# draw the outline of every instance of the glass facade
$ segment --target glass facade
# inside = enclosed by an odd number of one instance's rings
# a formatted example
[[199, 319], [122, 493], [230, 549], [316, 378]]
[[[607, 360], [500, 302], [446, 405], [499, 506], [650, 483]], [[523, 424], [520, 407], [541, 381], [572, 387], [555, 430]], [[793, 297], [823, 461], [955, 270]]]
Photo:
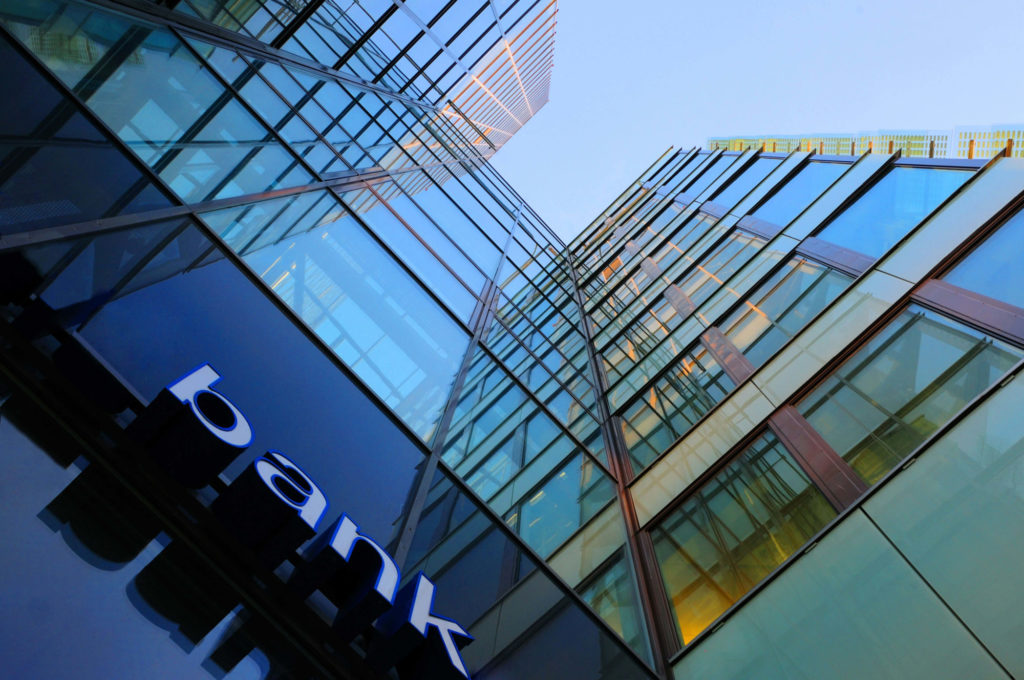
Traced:
[[1019, 372], [1024, 363], [1024, 301], [1018, 289], [1024, 166], [1012, 157], [983, 162], [691, 149], [666, 151], [567, 246], [486, 161], [547, 101], [557, 3], [520, 1], [370, 2], [0, 0], [0, 55], [3, 61], [0, 156], [0, 451], [6, 493], [0, 494], [0, 618], [5, 662], [22, 677], [315, 678], [484, 678], [1012, 677], [1023, 676], [1019, 596]]
[[[1024, 251], [1018, 228], [1022, 169], [1015, 160], [925, 162], [889, 157], [691, 150], [666, 153], [570, 244], [612, 426], [610, 444], [625, 489], [627, 528], [638, 546], [641, 585], [649, 594], [653, 641], [675, 678], [822, 677], [1016, 677], [1016, 658], [1005, 642], [1024, 620], [1011, 602], [988, 599], [996, 590], [1019, 591], [1000, 570], [1017, 527], [995, 532], [981, 526], [1003, 500], [993, 500], [985, 467], [990, 446], [1009, 452], [1014, 440], [988, 411], [1015, 402], [1011, 387], [1024, 357], [1024, 320], [1011, 263]], [[914, 280], [906, 263], [917, 246]], [[968, 523], [985, 539], [967, 538]], [[992, 588], [977, 586], [975, 569]]]

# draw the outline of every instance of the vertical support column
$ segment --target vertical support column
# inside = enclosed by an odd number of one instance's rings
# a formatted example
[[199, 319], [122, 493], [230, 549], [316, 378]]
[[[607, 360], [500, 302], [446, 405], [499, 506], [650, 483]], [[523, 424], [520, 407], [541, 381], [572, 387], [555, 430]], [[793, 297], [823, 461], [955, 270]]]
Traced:
[[633, 476], [625, 444], [620, 430], [614, 424], [606, 399], [607, 379], [598, 359], [588, 323], [576, 270], [571, 254], [566, 250], [567, 261], [572, 277], [576, 301], [580, 311], [580, 324], [588, 349], [588, 361], [599, 393], [596, 400], [611, 468], [615, 476], [617, 494], [627, 531], [627, 548], [637, 580], [641, 608], [656, 669], [663, 677], [670, 677], [666, 661], [680, 647], [675, 632], [675, 625], [667, 608], [667, 596], [657, 568], [653, 545], [648, 536], [641, 532], [638, 519], [627, 484]]

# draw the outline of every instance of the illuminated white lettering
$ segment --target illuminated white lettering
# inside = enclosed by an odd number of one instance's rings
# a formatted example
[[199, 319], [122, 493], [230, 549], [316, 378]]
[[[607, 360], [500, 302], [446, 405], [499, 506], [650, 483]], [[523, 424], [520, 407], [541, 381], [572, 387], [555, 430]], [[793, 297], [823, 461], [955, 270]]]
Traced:
[[409, 621], [426, 639], [431, 625], [437, 628], [443, 642], [447, 654], [452, 664], [463, 676], [468, 678], [468, 674], [453, 636], [456, 635], [470, 640], [474, 638], [454, 621], [431, 614], [435, 590], [435, 586], [421, 571], [417, 578], [416, 588], [409, 614]]
[[297, 510], [301, 519], [309, 525], [311, 529], [315, 529], [320, 520], [326, 512], [328, 504], [325, 495], [302, 470], [280, 452], [271, 451], [255, 461], [255, 468], [261, 479], [280, 500]]
[[331, 538], [330, 546], [344, 559], [348, 562], [358, 541], [363, 541], [379, 554], [381, 561], [381, 567], [375, 583], [375, 588], [380, 595], [393, 605], [400, 578], [400, 572], [392, 557], [380, 546], [374, 541], [368, 537], [359, 533], [358, 527], [347, 515], [343, 515], [338, 523], [334, 534]]
[[[231, 401], [211, 387], [222, 378], [209, 364], [205, 364], [167, 387], [170, 392], [184, 403], [188, 404], [194, 414], [209, 431], [226, 443], [243, 449], [252, 443], [253, 435], [251, 427], [243, 414]], [[212, 421], [196, 401], [203, 395], [209, 395], [218, 400], [233, 415], [233, 423], [222, 426]]]

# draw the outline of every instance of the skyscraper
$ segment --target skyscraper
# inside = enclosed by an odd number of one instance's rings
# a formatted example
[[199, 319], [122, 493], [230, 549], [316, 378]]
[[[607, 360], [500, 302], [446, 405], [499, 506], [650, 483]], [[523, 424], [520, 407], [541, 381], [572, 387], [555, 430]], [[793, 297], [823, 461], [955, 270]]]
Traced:
[[634, 536], [658, 645], [677, 678], [910, 677], [1018, 677], [1024, 668], [1014, 642], [1023, 590], [1014, 564], [1021, 553], [1019, 478], [1024, 434], [1009, 415], [1019, 403], [1024, 311], [1015, 261], [1024, 245], [1021, 160], [998, 156], [988, 161], [904, 159], [898, 155], [822, 156], [811, 153], [693, 151], [669, 153], [642, 175], [570, 246], [616, 435], [626, 519]]
[[1024, 168], [1017, 159], [920, 161], [882, 153], [857, 156], [692, 149], [666, 152], [567, 247], [486, 161], [546, 101], [556, 12], [555, 2], [144, 2], [140, 0], [35, 0], [0, 3], [5, 101], [0, 179], [0, 406], [4, 659], [22, 677], [656, 678], [661, 677], [1010, 677], [1024, 673], [1015, 641], [1020, 619], [1019, 380], [1024, 334], [1017, 267]]

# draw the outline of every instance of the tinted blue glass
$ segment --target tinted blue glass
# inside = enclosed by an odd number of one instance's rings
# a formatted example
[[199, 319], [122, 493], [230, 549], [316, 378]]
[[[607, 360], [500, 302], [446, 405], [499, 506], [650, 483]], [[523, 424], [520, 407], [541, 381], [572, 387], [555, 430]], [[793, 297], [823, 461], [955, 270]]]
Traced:
[[[81, 300], [95, 286], [92, 267], [66, 266], [40, 296], [71, 322], [78, 323], [82, 336], [148, 401], [164, 386], [199, 364], [210, 363], [223, 377], [219, 388], [236, 402], [255, 429], [255, 442], [228, 470], [233, 475], [266, 449], [278, 449], [295, 458], [338, 504], [335, 512], [345, 511], [372, 535], [386, 538], [401, 510], [422, 455], [414, 444], [227, 259], [219, 259], [183, 274], [183, 270], [208, 251], [211, 244], [190, 226], [165, 245], [143, 247], [153, 240], [140, 237], [148, 230], [164, 235], [167, 226], [159, 225], [139, 229], [140, 238], [90, 246], [97, 253], [112, 253], [120, 243], [120, 257], [139, 267], [148, 257], [153, 269], [145, 268], [137, 275], [142, 285], [130, 279], [120, 288]], [[29, 250], [29, 258], [45, 273], [60, 254], [54, 250], [80, 247], [88, 241]]]
[[287, 305], [347, 364], [374, 393], [387, 403], [412, 430], [428, 441], [437, 424], [469, 341], [468, 334], [333, 198], [330, 219], [314, 229], [246, 254], [246, 262]]
[[377, 195], [363, 189], [343, 194], [342, 199], [349, 205], [358, 206], [359, 218], [371, 228], [419, 277], [459, 318], [468, 323], [477, 303], [477, 299], [442, 263], [436, 255], [427, 250], [426, 246], [416, 238], [412, 230], [401, 221]]
[[711, 201], [730, 207], [734, 205], [772, 171], [781, 161], [777, 159], [759, 159], [747, 168], [723, 190], [712, 197]]
[[1024, 249], [1024, 212], [1019, 212], [986, 240], [943, 278], [947, 281], [958, 286], [1019, 307], [1024, 307], [1024, 268], [1020, 264]]
[[[614, 634], [583, 613], [583, 606], [573, 599], [520, 547], [508, 537], [472, 499], [453, 484], [446, 471], [440, 470], [433, 481], [404, 572], [410, 574], [419, 568], [436, 575], [437, 589], [436, 610], [461, 622], [477, 639], [462, 652], [472, 678], [551, 678], [567, 668], [565, 654], [545, 654], [551, 644], [571, 650], [581, 657], [570, 662], [584, 664], [565, 677], [648, 678], [641, 664], [628, 655]], [[567, 629], [551, 624], [551, 616], [565, 623]], [[619, 583], [619, 596], [631, 586]], [[603, 597], [595, 591], [595, 599]]]
[[[0, 106], [0, 130], [4, 131], [0, 145], [0, 232], [9, 233], [162, 207], [170, 204], [110, 142], [48, 83], [4, 40], [0, 38], [0, 61], [5, 71], [0, 83], [0, 98], [9, 103], [17, 101], [17, 105]], [[82, 168], [103, 168], [103, 173], [81, 173]]]
[[[25, 36], [25, 44], [115, 132], [145, 162], [184, 200], [193, 202], [214, 197], [232, 196], [309, 183], [312, 178], [289, 152], [270, 135], [269, 131], [232, 96], [172, 32], [85, 5], [69, 2], [43, 0], [34, 6], [30, 16], [3, 19], [14, 35]], [[78, 50], [44, 49], [43, 44], [82, 45]], [[38, 39], [28, 39], [34, 29], [38, 32]]]
[[688, 195], [696, 196], [716, 180], [720, 174], [726, 170], [738, 158], [735, 156], [722, 156], [715, 161], [691, 184], [682, 190]]
[[965, 171], [927, 168], [895, 167], [821, 231], [817, 236], [825, 240], [874, 257], [880, 257], [908, 233], [970, 177], [973, 171]]
[[812, 202], [848, 168], [849, 164], [815, 162], [811, 162], [794, 177], [787, 182], [752, 214], [759, 219], [781, 226], [787, 225]]

